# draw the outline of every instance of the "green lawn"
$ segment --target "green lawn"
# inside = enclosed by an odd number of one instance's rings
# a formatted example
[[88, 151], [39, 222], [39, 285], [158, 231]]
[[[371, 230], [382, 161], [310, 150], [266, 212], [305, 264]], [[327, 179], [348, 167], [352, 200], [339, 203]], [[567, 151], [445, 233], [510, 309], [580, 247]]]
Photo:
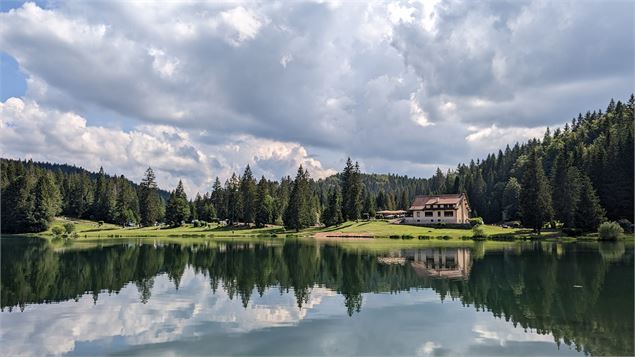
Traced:
[[[323, 228], [319, 231], [350, 233], [365, 233], [378, 238], [386, 237], [385, 238], [395, 235], [410, 235], [416, 238], [419, 236], [459, 238], [472, 236], [472, 231], [468, 229], [433, 228], [394, 224], [380, 220], [373, 221], [347, 222], [339, 226], [333, 227]], [[484, 225], [484, 231], [486, 235], [516, 235], [523, 234], [527, 235], [531, 233], [530, 230], [525, 229], [503, 228], [498, 226]]]
[[[56, 218], [52, 226], [62, 226], [66, 223], [71, 222], [75, 224], [76, 230], [80, 238], [160, 237], [244, 237], [248, 236], [262, 237], [309, 236], [315, 233], [328, 232], [334, 235], [338, 233], [358, 233], [379, 238], [387, 238], [397, 235], [401, 236], [406, 235], [416, 238], [420, 236], [454, 238], [472, 237], [472, 231], [468, 229], [432, 228], [392, 224], [382, 220], [372, 221], [347, 222], [341, 225], [333, 227], [311, 227], [298, 232], [287, 230], [280, 226], [270, 226], [263, 228], [258, 228], [242, 226], [234, 227], [214, 225], [206, 227], [194, 227], [189, 224], [177, 228], [161, 227], [126, 228], [111, 224], [104, 224], [100, 226], [95, 222], [87, 220]], [[496, 227], [487, 225], [483, 228], [487, 235], [524, 235], [529, 234], [529, 230]], [[50, 228], [44, 235], [52, 235]]]
[[[86, 241], [103, 240], [110, 240], [120, 238], [160, 238], [164, 240], [176, 241], [183, 238], [202, 240], [207, 238], [230, 239], [266, 238], [310, 237], [314, 234], [325, 232], [336, 237], [340, 233], [357, 233], [361, 236], [369, 236], [377, 239], [375, 244], [390, 246], [419, 245], [427, 245], [444, 241], [450, 244], [471, 241], [472, 231], [467, 229], [433, 228], [393, 224], [382, 220], [350, 222], [334, 227], [311, 227], [298, 232], [287, 230], [280, 226], [270, 226], [263, 228], [245, 227], [231, 227], [215, 225], [204, 227], [194, 227], [189, 224], [177, 228], [161, 227], [125, 228], [111, 224], [104, 224], [100, 226], [95, 222], [87, 220], [56, 218], [52, 226], [62, 226], [66, 223], [70, 222], [74, 223], [80, 240]], [[506, 228], [490, 225], [484, 225], [483, 230], [490, 240], [511, 240], [533, 238], [529, 229]], [[558, 231], [545, 231], [540, 238], [555, 239], [562, 239]], [[341, 238], [337, 241], [349, 240], [353, 244], [359, 244], [359, 240]], [[51, 229], [40, 235], [52, 237]], [[597, 235], [582, 238], [596, 239]]]

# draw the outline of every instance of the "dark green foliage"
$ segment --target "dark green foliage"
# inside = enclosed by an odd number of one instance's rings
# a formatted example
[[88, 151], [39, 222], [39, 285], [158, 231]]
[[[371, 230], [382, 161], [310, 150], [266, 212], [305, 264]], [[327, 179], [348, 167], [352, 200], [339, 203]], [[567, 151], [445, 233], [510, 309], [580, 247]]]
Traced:
[[311, 183], [308, 171], [304, 170], [301, 164], [300, 165], [292, 187], [287, 208], [284, 217], [284, 224], [286, 228], [298, 230], [315, 224], [315, 214], [312, 203], [312, 196]]
[[524, 225], [533, 229], [535, 232], [540, 233], [543, 225], [551, 219], [552, 215], [551, 192], [548, 182], [543, 170], [542, 162], [536, 149], [531, 152], [524, 169], [524, 173], [522, 181], [522, 188], [520, 193], [521, 209], [521, 218]]
[[171, 193], [166, 206], [166, 212], [165, 214], [166, 222], [172, 226], [179, 226], [190, 217], [190, 206], [181, 180], [180, 179], [176, 189]]
[[2, 212], [1, 224], [3, 233], [41, 232], [48, 228], [54, 216], [61, 211], [61, 195], [50, 172], [39, 170], [29, 164], [26, 169], [17, 171], [21, 176], [8, 178], [5, 186], [2, 191]]
[[247, 165], [241, 178], [240, 183], [240, 191], [242, 206], [242, 211], [240, 219], [246, 223], [250, 223], [254, 222], [255, 212], [256, 214], [256, 183], [249, 165]]
[[268, 186], [268, 182], [263, 175], [257, 186], [257, 193], [255, 205], [256, 212], [255, 215], [255, 223], [257, 227], [263, 227], [267, 224], [272, 223], [273, 219], [274, 201], [270, 194], [269, 196]]
[[163, 204], [159, 196], [155, 175], [153, 170], [149, 167], [146, 171], [145, 176], [142, 180], [139, 187], [139, 200], [140, 221], [143, 226], [151, 226], [158, 222], [163, 217]]
[[519, 219], [520, 205], [520, 195], [521, 187], [518, 181], [515, 177], [510, 177], [505, 186], [503, 193], [503, 199], [502, 201], [505, 218], [506, 221]]
[[341, 175], [342, 199], [342, 215], [345, 220], [356, 220], [361, 217], [362, 201], [362, 190], [363, 188], [358, 163], [353, 164], [350, 158], [348, 158], [344, 169]]
[[117, 195], [114, 212], [115, 222], [123, 226], [131, 224], [138, 224], [140, 220], [139, 205], [138, 197], [132, 185], [122, 176], [118, 179], [117, 191]]
[[589, 178], [584, 175], [580, 176], [580, 192], [575, 213], [575, 227], [585, 232], [591, 232], [597, 230], [598, 226], [605, 220], [605, 212], [601, 205]]
[[322, 213], [322, 222], [327, 226], [333, 226], [338, 225], [344, 222], [342, 215], [341, 200], [341, 196], [338, 187], [332, 187], [330, 192], [329, 192], [327, 205], [326, 206]]
[[600, 240], [616, 240], [625, 232], [622, 228], [618, 223], [614, 222], [605, 222], [600, 224], [598, 230]]

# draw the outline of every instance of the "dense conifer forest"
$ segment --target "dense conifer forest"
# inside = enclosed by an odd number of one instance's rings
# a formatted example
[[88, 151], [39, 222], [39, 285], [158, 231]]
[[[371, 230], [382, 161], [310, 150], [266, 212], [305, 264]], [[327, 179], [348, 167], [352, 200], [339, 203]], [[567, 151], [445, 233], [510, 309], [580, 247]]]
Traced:
[[46, 230], [55, 214], [126, 225], [150, 225], [165, 223], [174, 226], [195, 220], [205, 221], [226, 220], [229, 224], [248, 223], [263, 226], [267, 224], [281, 224], [297, 230], [317, 224], [335, 225], [345, 221], [374, 216], [377, 210], [407, 209], [415, 195], [467, 192], [473, 216], [479, 216], [489, 223], [519, 220], [526, 226], [538, 230], [548, 222], [560, 222], [565, 229], [593, 232], [603, 220], [633, 220], [634, 150], [633, 113], [635, 99], [632, 94], [627, 103], [611, 100], [606, 109], [580, 114], [562, 128], [546, 131], [543, 138], [507, 147], [476, 161], [458, 165], [456, 169], [445, 172], [439, 169], [431, 178], [416, 178], [391, 174], [365, 174], [349, 159], [342, 173], [315, 181], [301, 165], [294, 178], [284, 177], [277, 181], [262, 178], [257, 181], [248, 165], [241, 175], [234, 174], [222, 184], [217, 177], [209, 192], [188, 198], [181, 181], [175, 190], [169, 193], [158, 188], [153, 171], [150, 167], [139, 185], [122, 176], [109, 176], [103, 170], [93, 173], [73, 166], [6, 159], [1, 159], [2, 233], [38, 232]]

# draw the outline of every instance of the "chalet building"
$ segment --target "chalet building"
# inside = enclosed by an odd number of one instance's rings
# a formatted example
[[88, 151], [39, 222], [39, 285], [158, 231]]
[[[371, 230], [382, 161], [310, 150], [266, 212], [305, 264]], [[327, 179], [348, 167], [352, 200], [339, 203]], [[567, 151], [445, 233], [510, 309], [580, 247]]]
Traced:
[[405, 218], [404, 223], [417, 225], [450, 224], [465, 224], [469, 223], [470, 208], [465, 194], [446, 194], [442, 195], [437, 195], [417, 196], [411, 206], [408, 210], [408, 214]]

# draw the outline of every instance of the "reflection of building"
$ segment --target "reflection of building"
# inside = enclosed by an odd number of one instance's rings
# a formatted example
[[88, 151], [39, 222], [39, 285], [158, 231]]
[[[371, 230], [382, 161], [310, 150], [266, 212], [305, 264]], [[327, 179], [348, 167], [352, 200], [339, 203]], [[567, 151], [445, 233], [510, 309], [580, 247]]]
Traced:
[[428, 249], [418, 249], [404, 250], [394, 253], [387, 257], [378, 257], [378, 262], [384, 264], [403, 264], [408, 261], [418, 275], [435, 278], [462, 279], [468, 278], [470, 271], [472, 262], [470, 249], [466, 248], [432, 248]]
[[470, 250], [465, 248], [454, 249], [446, 248], [434, 248], [434, 249], [417, 250], [414, 259], [411, 263], [417, 274], [426, 276], [444, 278], [457, 278], [466, 279], [469, 275], [471, 267], [471, 257]]

